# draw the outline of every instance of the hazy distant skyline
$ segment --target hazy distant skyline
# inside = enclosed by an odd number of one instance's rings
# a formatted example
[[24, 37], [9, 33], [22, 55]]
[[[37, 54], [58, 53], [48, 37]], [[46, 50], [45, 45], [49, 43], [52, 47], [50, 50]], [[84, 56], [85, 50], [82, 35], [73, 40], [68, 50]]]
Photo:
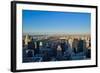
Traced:
[[22, 15], [23, 32], [24, 33], [37, 33], [54, 34], [58, 33], [61, 34], [59, 33], [64, 34], [90, 34], [91, 28], [90, 30], [91, 25], [90, 27], [91, 23], [91, 14], [89, 13], [81, 13], [77, 12], [79, 13], [73, 12], [61, 12], [49, 11], [45, 11], [29, 10], [23, 10]]

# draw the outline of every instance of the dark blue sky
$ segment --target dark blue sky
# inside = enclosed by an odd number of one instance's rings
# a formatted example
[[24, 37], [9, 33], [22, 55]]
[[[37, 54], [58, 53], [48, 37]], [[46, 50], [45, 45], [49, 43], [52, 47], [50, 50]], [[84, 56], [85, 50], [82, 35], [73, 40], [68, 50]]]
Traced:
[[28, 10], [23, 10], [22, 15], [22, 16], [23, 32], [26, 33], [32, 33], [36, 32], [43, 33], [49, 33], [47, 34], [52, 33], [68, 33], [72, 34], [74, 33], [79, 34], [90, 33], [91, 16], [91, 14], [89, 13], [84, 13], [68, 12], [64, 12], [48, 11], [44, 11]]

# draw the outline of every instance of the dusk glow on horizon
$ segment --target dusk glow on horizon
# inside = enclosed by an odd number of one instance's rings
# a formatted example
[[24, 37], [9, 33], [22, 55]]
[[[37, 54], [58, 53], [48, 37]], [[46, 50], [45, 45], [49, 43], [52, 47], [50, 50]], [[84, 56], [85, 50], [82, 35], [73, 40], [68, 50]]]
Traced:
[[73, 33], [78, 34], [90, 34], [91, 32], [91, 15], [90, 13], [86, 13], [72, 12], [62, 12], [50, 11], [46, 11], [30, 10], [23, 10], [22, 13], [22, 19], [23, 33], [44, 33], [51, 34], [58, 33], [62, 33], [75, 34]]

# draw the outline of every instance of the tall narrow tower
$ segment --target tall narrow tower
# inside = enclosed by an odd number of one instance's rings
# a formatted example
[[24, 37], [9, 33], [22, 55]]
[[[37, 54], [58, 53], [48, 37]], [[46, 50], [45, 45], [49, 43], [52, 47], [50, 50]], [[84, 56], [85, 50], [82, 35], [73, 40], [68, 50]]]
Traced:
[[25, 45], [28, 45], [29, 40], [28, 35], [25, 35]]

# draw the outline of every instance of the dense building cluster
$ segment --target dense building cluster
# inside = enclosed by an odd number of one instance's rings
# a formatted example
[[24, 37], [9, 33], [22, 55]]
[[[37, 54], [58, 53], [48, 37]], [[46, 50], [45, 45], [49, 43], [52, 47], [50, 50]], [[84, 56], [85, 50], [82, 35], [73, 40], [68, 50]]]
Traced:
[[22, 58], [23, 63], [32, 62], [39, 62], [54, 61], [60, 61], [75, 60], [86, 60], [91, 58], [91, 40], [90, 35], [60, 35], [62, 36], [58, 35], [50, 35], [52, 36], [48, 35], [24, 35], [23, 38], [23, 50], [22, 48], [23, 52], [22, 50], [23, 54], [23, 58]]

